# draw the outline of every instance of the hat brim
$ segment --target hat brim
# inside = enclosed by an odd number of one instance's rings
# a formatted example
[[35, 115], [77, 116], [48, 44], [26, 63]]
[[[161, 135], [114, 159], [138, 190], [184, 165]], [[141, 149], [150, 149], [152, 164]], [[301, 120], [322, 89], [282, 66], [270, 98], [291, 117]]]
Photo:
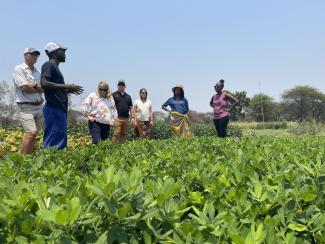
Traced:
[[36, 53], [38, 55], [42, 54], [38, 51], [36, 49], [35, 51], [27, 52], [23, 53], [26, 54], [32, 54]]
[[173, 93], [176, 88], [181, 88], [179, 89], [183, 90], [183, 87], [177, 86], [176, 86], [172, 88]]
[[68, 49], [64, 47], [60, 47], [56, 49], [51, 51], [45, 50], [46, 52], [51, 53], [55, 52], [59, 50], [67, 51], [66, 50]]
[[42, 54], [38, 51], [34, 51], [32, 52], [28, 52], [26, 53], [32, 54], [36, 53], [38, 55]]
[[60, 50], [60, 49], [64, 51], [68, 50], [67, 49], [66, 47], [61, 47], [55, 50]]

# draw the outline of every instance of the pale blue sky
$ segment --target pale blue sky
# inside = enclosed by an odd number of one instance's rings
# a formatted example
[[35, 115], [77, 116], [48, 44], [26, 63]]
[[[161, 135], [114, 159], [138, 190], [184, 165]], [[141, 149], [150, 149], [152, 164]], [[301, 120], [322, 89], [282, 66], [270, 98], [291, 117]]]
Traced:
[[[263, 91], [278, 100], [283, 91], [298, 85], [309, 85], [325, 92], [325, 13], [325, 1], [280, 0], [264, 1], [256, 0], [236, 1], [232, 0], [226, 1], [208, 0], [196, 1], [190, 0], [138, 1], [46, 1], [31, 1], [9, 0], [0, 2], [0, 34], [0, 80], [10, 81], [14, 66], [24, 61], [22, 53], [25, 47], [31, 46], [43, 51], [35, 67], [39, 68], [47, 59], [43, 50], [47, 42], [54, 41], [68, 47], [66, 63], [60, 65], [66, 81], [78, 83], [86, 88], [85, 96], [96, 89], [99, 80], [107, 80], [115, 91], [117, 79], [124, 79], [127, 84], [127, 91], [134, 99], [138, 97], [138, 90], [143, 87], [147, 88], [155, 110], [159, 110], [162, 103], [172, 95], [171, 88], [175, 83], [182, 83], [191, 109], [199, 111], [210, 111], [209, 101], [214, 92], [213, 87], [214, 83], [221, 78], [225, 79], [225, 89], [233, 91], [246, 90], [250, 96], [259, 92], [258, 81]], [[79, 98], [73, 101], [77, 105], [81, 102]]]

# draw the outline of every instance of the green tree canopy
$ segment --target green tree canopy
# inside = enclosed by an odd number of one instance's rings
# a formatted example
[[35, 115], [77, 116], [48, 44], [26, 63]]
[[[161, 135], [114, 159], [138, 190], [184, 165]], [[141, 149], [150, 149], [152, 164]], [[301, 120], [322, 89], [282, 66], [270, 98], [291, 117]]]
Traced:
[[324, 120], [325, 116], [325, 94], [321, 92], [317, 89], [309, 86], [298, 86], [286, 91], [282, 95], [282, 105], [285, 115], [291, 120], [299, 120], [299, 121], [316, 119], [314, 120]]
[[236, 107], [232, 112], [232, 119], [236, 121], [238, 120], [245, 119], [246, 109], [249, 105], [250, 101], [250, 99], [251, 98], [247, 97], [247, 92], [245, 91], [237, 91], [233, 93], [230, 93], [239, 100], [239, 104]]
[[278, 120], [280, 108], [278, 103], [274, 101], [275, 100], [271, 97], [263, 93], [260, 93], [253, 96], [250, 101], [249, 110], [249, 116], [256, 121], [263, 121], [263, 113], [264, 115], [264, 121], [273, 121]]

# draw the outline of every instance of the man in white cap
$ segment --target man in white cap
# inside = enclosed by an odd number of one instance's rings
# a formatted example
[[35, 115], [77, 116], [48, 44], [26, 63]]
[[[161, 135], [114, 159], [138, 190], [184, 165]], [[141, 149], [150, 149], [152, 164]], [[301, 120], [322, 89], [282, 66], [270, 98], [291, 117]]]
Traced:
[[40, 84], [40, 72], [33, 66], [37, 61], [40, 52], [33, 48], [26, 48], [24, 51], [24, 63], [15, 67], [13, 74], [13, 80], [15, 89], [17, 108], [18, 106], [18, 114], [19, 120], [25, 132], [22, 144], [21, 151], [22, 154], [31, 154], [34, 150], [36, 141], [37, 133], [42, 129], [43, 125], [42, 103], [43, 103], [42, 93], [43, 91]]
[[50, 147], [55, 147], [59, 149], [64, 149], [67, 145], [67, 121], [68, 99], [68, 93], [79, 95], [83, 92], [83, 88], [81, 86], [73, 84], [65, 84], [64, 78], [59, 68], [59, 64], [65, 61], [65, 52], [67, 48], [53, 42], [49, 42], [45, 47], [45, 51], [50, 60], [43, 64], [41, 71], [41, 84], [44, 92], [46, 103], [43, 109], [45, 124], [43, 148]]

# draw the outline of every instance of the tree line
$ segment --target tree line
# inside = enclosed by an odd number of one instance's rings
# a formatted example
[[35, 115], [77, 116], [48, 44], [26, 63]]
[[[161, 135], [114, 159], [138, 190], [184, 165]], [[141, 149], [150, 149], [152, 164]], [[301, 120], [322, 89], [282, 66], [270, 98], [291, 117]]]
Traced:
[[[257, 94], [249, 98], [246, 91], [229, 92], [239, 99], [240, 103], [235, 109], [232, 114], [232, 119], [238, 121], [280, 121], [284, 120], [289, 121], [309, 121], [314, 120], [324, 122], [325, 120], [325, 94], [313, 87], [309, 86], [297, 86], [288, 90], [287, 90], [282, 93], [280, 101], [276, 101], [269, 95], [262, 93]], [[16, 111], [15, 97], [13, 88], [9, 86], [7, 82], [3, 81], [0, 84], [0, 125], [10, 125], [16, 122], [14, 119]], [[79, 116], [81, 115], [70, 109], [70, 121], [75, 121], [74, 116]], [[69, 106], [71, 109], [71, 101]]]
[[240, 103], [233, 114], [233, 119], [236, 120], [267, 121], [279, 121], [283, 120], [290, 121], [309, 121], [314, 120], [324, 122], [325, 120], [325, 94], [313, 87], [309, 86], [297, 86], [288, 90], [287, 90], [282, 93], [280, 101], [276, 101], [269, 95], [262, 93], [257, 94], [250, 98], [247, 95], [245, 91], [238, 91], [233, 93], [240, 101]]

